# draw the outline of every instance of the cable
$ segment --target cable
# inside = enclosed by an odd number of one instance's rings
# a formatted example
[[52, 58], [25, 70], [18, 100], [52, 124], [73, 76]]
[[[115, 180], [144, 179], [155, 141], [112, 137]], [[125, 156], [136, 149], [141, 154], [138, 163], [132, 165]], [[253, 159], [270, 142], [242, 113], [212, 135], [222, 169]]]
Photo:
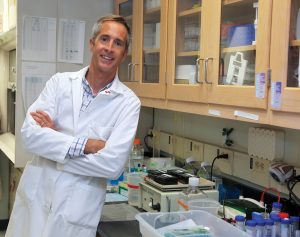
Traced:
[[213, 161], [211, 166], [211, 170], [210, 179], [212, 182], [212, 179], [213, 167], [216, 159], [228, 159], [228, 154], [221, 154], [217, 156], [213, 159]]
[[293, 192], [293, 188], [294, 188], [296, 184], [300, 182], [300, 175], [293, 177], [287, 181], [287, 187], [289, 191], [289, 196], [290, 200], [292, 200], [298, 205], [300, 205], [300, 198]]
[[147, 152], [148, 150], [150, 153], [150, 148], [148, 144], [147, 138], [150, 137], [152, 138], [153, 136], [153, 134], [148, 135], [150, 134], [146, 135], [144, 138], [144, 143], [147, 149]]

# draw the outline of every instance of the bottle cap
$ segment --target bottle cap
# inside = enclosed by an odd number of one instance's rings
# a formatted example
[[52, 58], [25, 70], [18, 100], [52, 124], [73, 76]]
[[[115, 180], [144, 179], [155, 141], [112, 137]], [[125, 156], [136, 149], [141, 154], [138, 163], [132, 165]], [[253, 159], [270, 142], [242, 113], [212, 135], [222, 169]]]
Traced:
[[235, 220], [238, 221], [243, 221], [241, 222], [245, 221], [245, 217], [240, 215], [236, 215], [238, 216], [235, 216]]
[[279, 209], [283, 208], [282, 207], [282, 204], [278, 202], [273, 202], [272, 205], [272, 207]]
[[266, 219], [265, 222], [266, 225], [274, 225], [274, 221], [271, 219]]
[[199, 178], [195, 177], [190, 177], [189, 180], [189, 186], [192, 186], [197, 187], [199, 184]]
[[270, 217], [274, 222], [280, 222], [281, 219], [277, 213], [277, 215], [275, 214], [271, 214]]
[[256, 226], [256, 222], [253, 220], [247, 220], [245, 224], [247, 226], [255, 227]]
[[300, 221], [300, 217], [298, 216], [291, 216], [290, 219], [291, 222], [299, 222]]
[[285, 212], [281, 212], [280, 211], [279, 216], [281, 219], [288, 218], [289, 218], [289, 214]]
[[283, 218], [282, 220], [281, 218], [281, 223], [284, 224], [290, 224], [291, 223], [289, 218]]
[[264, 219], [258, 219], [257, 221], [256, 219], [257, 226], [265, 226], [265, 222]]
[[135, 138], [134, 141], [134, 145], [139, 145], [140, 143], [140, 139], [139, 138]]

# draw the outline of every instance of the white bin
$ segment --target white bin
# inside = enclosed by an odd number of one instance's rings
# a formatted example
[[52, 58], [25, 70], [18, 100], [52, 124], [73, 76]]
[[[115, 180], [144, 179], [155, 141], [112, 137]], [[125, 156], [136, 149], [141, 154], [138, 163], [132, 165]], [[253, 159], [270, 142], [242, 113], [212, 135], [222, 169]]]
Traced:
[[209, 227], [213, 237], [252, 237], [248, 234], [238, 229], [232, 225], [213, 215], [207, 212], [199, 210], [193, 210], [186, 212], [181, 212], [159, 213], [140, 213], [136, 215], [136, 219], [139, 221], [140, 227], [140, 231], [143, 237], [165, 237], [157, 231], [157, 229], [191, 219], [198, 225]]

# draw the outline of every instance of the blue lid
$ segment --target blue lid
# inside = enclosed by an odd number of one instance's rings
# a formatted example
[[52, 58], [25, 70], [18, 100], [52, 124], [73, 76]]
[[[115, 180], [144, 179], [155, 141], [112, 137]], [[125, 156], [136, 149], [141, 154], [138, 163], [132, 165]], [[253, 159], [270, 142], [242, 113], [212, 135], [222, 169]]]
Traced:
[[277, 215], [270, 215], [270, 218], [275, 222], [281, 222], [281, 218]]
[[245, 224], [247, 226], [255, 227], [256, 226], [256, 222], [253, 220], [247, 220]]
[[263, 219], [263, 214], [258, 212], [252, 212], [252, 220]]
[[257, 226], [264, 226], [265, 224], [265, 220], [263, 219], [258, 219], [257, 221], [256, 219]]
[[265, 222], [266, 225], [274, 225], [274, 221], [271, 219], [266, 219]]
[[237, 215], [236, 217], [235, 215], [235, 220], [238, 221], [245, 221], [245, 217], [241, 215]]
[[290, 224], [291, 222], [289, 218], [283, 218], [285, 219], [281, 219], [281, 223], [284, 224]]
[[293, 222], [299, 222], [300, 221], [300, 217], [298, 216], [290, 216], [290, 221]]
[[272, 205], [272, 207], [280, 209], [282, 208], [282, 204], [278, 202], [273, 202]]

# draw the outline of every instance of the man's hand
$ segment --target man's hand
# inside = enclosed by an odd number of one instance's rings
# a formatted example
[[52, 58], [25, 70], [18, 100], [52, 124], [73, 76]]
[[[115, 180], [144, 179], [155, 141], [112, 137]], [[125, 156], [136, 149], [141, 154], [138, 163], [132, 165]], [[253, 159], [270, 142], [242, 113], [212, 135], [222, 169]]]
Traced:
[[53, 121], [47, 113], [41, 110], [37, 110], [36, 112], [32, 112], [30, 113], [33, 118], [42, 128], [45, 127], [50, 128], [54, 130], [57, 130], [55, 125]]
[[85, 146], [84, 150], [84, 154], [90, 154], [97, 153], [97, 152], [105, 147], [105, 141], [93, 139], [88, 139], [88, 140]]

